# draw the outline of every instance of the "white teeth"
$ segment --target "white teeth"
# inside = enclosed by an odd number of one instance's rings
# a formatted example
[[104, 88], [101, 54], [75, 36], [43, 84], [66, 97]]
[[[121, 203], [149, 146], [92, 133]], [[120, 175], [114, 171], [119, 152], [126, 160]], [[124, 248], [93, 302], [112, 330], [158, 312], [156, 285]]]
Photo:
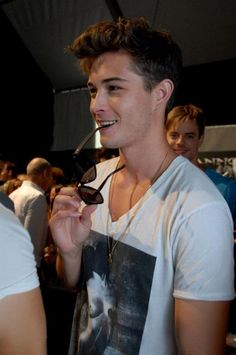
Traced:
[[99, 127], [105, 127], [113, 125], [116, 121], [101, 121], [103, 122], [98, 122]]

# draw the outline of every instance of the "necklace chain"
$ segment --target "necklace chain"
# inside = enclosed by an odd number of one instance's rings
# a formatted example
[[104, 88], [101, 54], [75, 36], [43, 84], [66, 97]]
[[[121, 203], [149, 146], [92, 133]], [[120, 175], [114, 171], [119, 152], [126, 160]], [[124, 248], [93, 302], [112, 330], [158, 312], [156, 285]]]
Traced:
[[[128, 222], [124, 230], [121, 234], [119, 238], [115, 241], [114, 246], [111, 240], [111, 244], [110, 242], [110, 237], [108, 231], [109, 216], [108, 214], [107, 223], [107, 235], [108, 253], [108, 260], [111, 265], [112, 261], [113, 255], [115, 249], [117, 245], [125, 236], [127, 231], [131, 224], [133, 220], [136, 216], [141, 207], [143, 202], [144, 202], [143, 198], [140, 198], [140, 200], [132, 216]], [[149, 188], [153, 185], [158, 178], [162, 168], [166, 160], [168, 155], [168, 151], [167, 151], [160, 165], [154, 175], [149, 186], [148, 187], [145, 193], [146, 193]], [[131, 194], [130, 201], [132, 200], [133, 195], [136, 188], [136, 184]], [[109, 208], [108, 206], [108, 210], [109, 212]], [[112, 240], [114, 240], [113, 239], [111, 236]], [[111, 199], [112, 201], [112, 196]]]

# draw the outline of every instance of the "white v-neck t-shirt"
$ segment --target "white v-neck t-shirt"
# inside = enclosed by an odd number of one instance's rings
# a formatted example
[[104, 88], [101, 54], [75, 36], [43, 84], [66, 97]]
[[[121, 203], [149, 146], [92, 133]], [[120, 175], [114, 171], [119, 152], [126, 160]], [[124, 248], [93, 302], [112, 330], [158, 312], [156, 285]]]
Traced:
[[[92, 226], [90, 236], [84, 245], [83, 258], [83, 290], [79, 296], [77, 310], [80, 315], [80, 325], [75, 324], [78, 328], [73, 331], [70, 354], [87, 354], [92, 350], [91, 354], [166, 355], [177, 355], [174, 332], [174, 298], [211, 301], [234, 299], [233, 246], [233, 226], [230, 211], [224, 199], [207, 176], [185, 158], [178, 156], [131, 210], [112, 223], [108, 210], [109, 190], [111, 178], [107, 181], [101, 192], [104, 198], [104, 203], [98, 206], [92, 217]], [[118, 160], [115, 158], [97, 165], [97, 178], [92, 184], [96, 189], [110, 172], [116, 168]], [[116, 239], [120, 239], [114, 249], [112, 265], [108, 261], [108, 244], [114, 246]]]

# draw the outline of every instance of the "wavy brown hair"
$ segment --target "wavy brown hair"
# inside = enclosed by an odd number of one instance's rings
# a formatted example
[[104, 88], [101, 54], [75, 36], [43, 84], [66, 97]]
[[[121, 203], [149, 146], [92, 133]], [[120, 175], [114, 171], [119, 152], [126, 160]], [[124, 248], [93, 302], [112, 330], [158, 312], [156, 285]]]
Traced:
[[153, 29], [143, 17], [139, 18], [119, 18], [116, 22], [104, 21], [100, 22], [91, 26], [77, 38], [74, 41], [68, 48], [79, 59], [80, 65], [83, 71], [88, 74], [95, 59], [106, 52], [114, 52], [123, 50], [130, 54], [133, 60], [133, 70], [139, 75], [143, 77], [145, 89], [150, 91], [161, 81], [165, 79], [170, 79], [174, 84], [175, 89], [169, 101], [169, 108], [171, 107], [174, 99], [174, 95], [179, 83], [182, 66], [182, 54], [180, 48], [172, 39], [169, 32]]

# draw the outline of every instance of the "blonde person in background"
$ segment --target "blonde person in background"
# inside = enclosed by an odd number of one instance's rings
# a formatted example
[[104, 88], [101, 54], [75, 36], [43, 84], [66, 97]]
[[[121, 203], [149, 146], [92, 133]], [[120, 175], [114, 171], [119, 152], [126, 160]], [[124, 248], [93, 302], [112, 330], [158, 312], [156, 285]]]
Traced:
[[46, 355], [46, 323], [42, 300], [33, 252], [33, 246], [29, 235], [13, 212], [6, 208], [0, 203], [0, 355]]
[[[173, 108], [168, 114], [166, 122], [166, 133], [168, 142], [177, 155], [182, 155], [188, 159], [194, 164], [204, 171], [204, 172], [216, 186], [225, 199], [230, 209], [234, 223], [234, 230], [236, 226], [236, 180], [222, 175], [213, 169], [199, 164], [198, 159], [199, 148], [203, 142], [206, 120], [203, 110], [198, 106], [191, 104], [184, 105], [179, 105]], [[231, 303], [228, 329], [229, 333], [226, 339], [227, 343], [236, 347], [236, 298]], [[234, 245], [234, 260], [235, 258], [235, 247]], [[236, 278], [234, 283], [236, 289]], [[234, 231], [234, 239], [235, 237], [235, 229]]]
[[236, 180], [222, 175], [213, 169], [208, 167], [205, 167], [199, 164], [198, 159], [199, 148], [202, 144], [204, 139], [205, 125], [206, 122], [205, 115], [202, 109], [192, 104], [187, 104], [185, 105], [179, 105], [173, 108], [168, 114], [166, 122], [166, 134], [168, 142], [176, 154], [184, 156], [197, 166], [203, 170], [216, 186], [225, 199], [230, 209], [234, 223], [236, 224]]

